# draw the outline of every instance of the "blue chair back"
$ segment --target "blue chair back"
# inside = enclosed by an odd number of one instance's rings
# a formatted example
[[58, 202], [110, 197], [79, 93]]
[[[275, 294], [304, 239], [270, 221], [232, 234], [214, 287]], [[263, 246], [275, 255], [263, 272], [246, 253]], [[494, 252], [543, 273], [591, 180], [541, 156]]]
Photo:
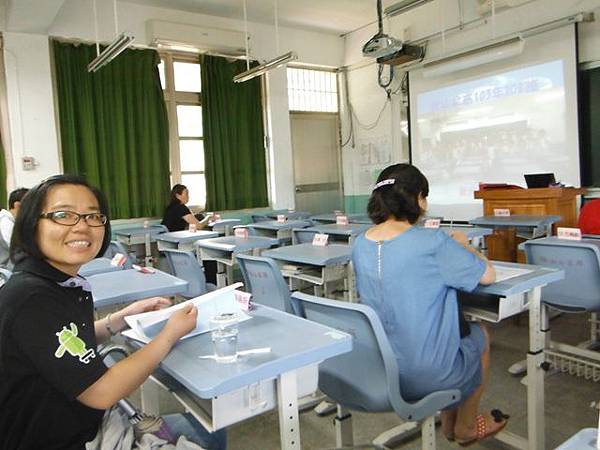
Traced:
[[336, 402], [351, 409], [368, 412], [394, 411], [403, 419], [411, 421], [419, 421], [431, 416], [440, 410], [460, 400], [460, 393], [457, 389], [435, 392], [414, 403], [409, 403], [402, 398], [400, 387], [400, 377], [396, 359], [378, 316], [370, 306], [325, 299], [297, 292], [291, 296], [293, 307], [304, 318], [348, 333], [353, 336], [353, 348], [351, 352], [323, 361], [319, 366], [319, 389]]
[[243, 276], [246, 288], [252, 295], [252, 301], [262, 305], [268, 306], [289, 313], [293, 313], [290, 297], [290, 292], [288, 286], [283, 277], [280, 270], [274, 261], [269, 258], [238, 254], [236, 258]]
[[121, 242], [115, 240], [111, 240], [110, 244], [105, 253], [103, 257], [110, 259], [112, 259], [115, 254], [119, 253], [123, 254], [126, 258], [123, 268], [128, 269], [132, 268], [134, 261], [131, 255], [127, 251], [124, 246]]
[[165, 249], [161, 251], [165, 255], [172, 274], [177, 277], [188, 282], [187, 290], [180, 295], [186, 298], [193, 298], [206, 293], [211, 289], [207, 284], [203, 268], [196, 258], [193, 252], [173, 249]]
[[524, 245], [528, 263], [542, 266], [559, 268], [565, 270], [565, 278], [544, 287], [541, 294], [543, 302], [557, 309], [568, 312], [577, 312], [600, 311], [600, 240], [591, 240], [571, 241], [551, 237], [547, 238], [526, 241]]
[[311, 230], [294, 228], [292, 231], [293, 243], [295, 244], [308, 243], [312, 243], [314, 236], [319, 233], [315, 230]]

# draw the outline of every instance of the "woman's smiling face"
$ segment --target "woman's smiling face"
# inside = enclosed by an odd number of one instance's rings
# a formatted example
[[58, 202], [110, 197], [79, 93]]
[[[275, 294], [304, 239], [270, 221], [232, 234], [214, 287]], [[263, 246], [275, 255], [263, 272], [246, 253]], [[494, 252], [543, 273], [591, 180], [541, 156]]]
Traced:
[[[102, 246], [105, 230], [104, 226], [90, 227], [82, 217], [77, 224], [69, 226], [56, 223], [52, 219], [40, 218], [37, 225], [36, 241], [40, 250], [49, 264], [65, 273], [74, 276], [82, 265], [90, 261], [96, 257]], [[53, 187], [48, 191], [43, 208], [42, 213], [46, 213], [58, 211], [69, 211], [81, 214], [100, 213], [99, 203], [92, 191], [85, 186], [70, 184], [61, 184]]]

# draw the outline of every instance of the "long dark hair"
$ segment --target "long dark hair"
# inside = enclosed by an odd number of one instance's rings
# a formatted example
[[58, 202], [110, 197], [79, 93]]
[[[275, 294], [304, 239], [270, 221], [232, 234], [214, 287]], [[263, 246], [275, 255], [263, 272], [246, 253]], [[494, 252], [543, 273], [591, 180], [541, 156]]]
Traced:
[[169, 206], [181, 203], [179, 199], [178, 199], [176, 195], [181, 195], [187, 188], [185, 185], [181, 184], [177, 184], [172, 187], [170, 194], [168, 207]]
[[[97, 199], [101, 213], [109, 217], [107, 201], [101, 191], [90, 185], [84, 177], [66, 174], [52, 176], [30, 189], [23, 199], [14, 226], [10, 247], [10, 259], [15, 263], [27, 256], [31, 256], [41, 259], [47, 259], [41, 251], [35, 238], [39, 219], [49, 190], [54, 186], [67, 184], [83, 186], [89, 189]], [[109, 246], [111, 238], [111, 229], [109, 219], [104, 226], [105, 232], [102, 245], [97, 256], [103, 255]]]
[[380, 185], [374, 189], [369, 200], [367, 208], [368, 215], [375, 224], [382, 223], [392, 216], [399, 220], [406, 220], [413, 225], [424, 212], [419, 204], [419, 196], [426, 198], [429, 192], [429, 186], [426, 177], [414, 166], [402, 163], [389, 166], [382, 171], [377, 180]]

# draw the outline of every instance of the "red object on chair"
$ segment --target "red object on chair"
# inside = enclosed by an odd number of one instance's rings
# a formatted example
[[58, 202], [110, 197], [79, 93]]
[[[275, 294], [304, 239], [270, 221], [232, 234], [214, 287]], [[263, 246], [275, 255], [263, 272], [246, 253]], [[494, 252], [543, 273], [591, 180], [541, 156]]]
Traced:
[[582, 234], [593, 234], [600, 235], [600, 199], [590, 201], [586, 202], [581, 209], [578, 224]]

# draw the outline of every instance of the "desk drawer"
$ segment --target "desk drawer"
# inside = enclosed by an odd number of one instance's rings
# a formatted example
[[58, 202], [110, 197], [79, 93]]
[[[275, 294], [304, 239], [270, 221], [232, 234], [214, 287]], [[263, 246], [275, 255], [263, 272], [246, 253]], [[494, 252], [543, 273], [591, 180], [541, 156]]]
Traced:
[[[177, 400], [209, 431], [215, 431], [274, 409], [277, 405], [277, 383], [275, 378], [261, 381], [253, 384], [211, 399], [201, 399], [193, 395], [180, 385], [176, 387], [172, 382], [162, 378], [162, 382]], [[315, 393], [318, 387], [318, 364], [297, 369], [297, 380], [298, 398]]]
[[484, 321], [496, 323], [527, 310], [529, 305], [525, 294], [524, 293], [506, 297], [473, 295], [465, 295], [461, 293], [460, 298], [462, 309], [467, 316]]

